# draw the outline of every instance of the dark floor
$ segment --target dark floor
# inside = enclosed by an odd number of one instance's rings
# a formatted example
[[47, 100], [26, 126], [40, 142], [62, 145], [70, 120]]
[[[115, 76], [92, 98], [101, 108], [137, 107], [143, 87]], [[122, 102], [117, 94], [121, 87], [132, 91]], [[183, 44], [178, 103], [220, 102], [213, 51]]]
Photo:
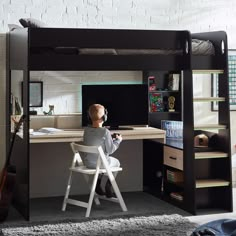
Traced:
[[[122, 193], [125, 202], [128, 209], [127, 213], [122, 211], [119, 204], [113, 202], [101, 200], [101, 205], [97, 206], [93, 204], [90, 216], [92, 218], [114, 217], [118, 216], [131, 215], [143, 215], [154, 214], [158, 215], [169, 214], [179, 214], [183, 216], [190, 216], [192, 215], [151, 195], [147, 193], [143, 192], [131, 192], [127, 193]], [[54, 221], [71, 220], [69, 219], [78, 220], [85, 219], [85, 215], [86, 209], [76, 206], [68, 204], [65, 212], [61, 211], [63, 197], [56, 197], [52, 198], [47, 198], [31, 199], [30, 222], [47, 221]], [[8, 223], [12, 224], [17, 223], [25, 223], [25, 221], [18, 213], [15, 209], [11, 209], [7, 221], [3, 224]], [[84, 199], [87, 200], [89, 196], [79, 196], [80, 200]]]

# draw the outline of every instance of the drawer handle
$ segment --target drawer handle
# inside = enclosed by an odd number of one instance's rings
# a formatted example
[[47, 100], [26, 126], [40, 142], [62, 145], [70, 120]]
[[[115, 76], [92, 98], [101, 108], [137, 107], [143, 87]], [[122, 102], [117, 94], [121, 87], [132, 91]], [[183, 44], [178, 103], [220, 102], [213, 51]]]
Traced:
[[173, 160], [177, 160], [177, 158], [175, 157], [169, 156], [169, 158]]

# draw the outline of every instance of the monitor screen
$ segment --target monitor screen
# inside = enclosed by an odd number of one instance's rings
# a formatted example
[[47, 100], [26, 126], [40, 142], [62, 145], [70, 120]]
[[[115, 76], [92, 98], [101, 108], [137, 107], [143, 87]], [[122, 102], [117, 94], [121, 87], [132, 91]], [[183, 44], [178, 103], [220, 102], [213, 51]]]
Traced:
[[108, 118], [104, 125], [105, 126], [110, 126], [112, 130], [121, 126], [144, 125], [148, 125], [148, 88], [146, 84], [114, 84], [112, 85], [82, 85], [82, 126], [86, 126], [89, 124], [88, 113], [88, 109], [91, 104], [97, 103], [103, 105], [107, 109], [108, 113]]

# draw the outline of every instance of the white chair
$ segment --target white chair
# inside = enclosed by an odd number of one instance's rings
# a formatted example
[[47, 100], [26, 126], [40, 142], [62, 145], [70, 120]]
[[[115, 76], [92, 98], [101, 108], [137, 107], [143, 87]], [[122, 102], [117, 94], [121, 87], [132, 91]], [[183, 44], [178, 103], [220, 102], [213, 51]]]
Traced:
[[[89, 217], [92, 205], [93, 199], [97, 205], [101, 205], [100, 204], [99, 198], [119, 203], [123, 211], [127, 211], [127, 209], [117, 184], [114, 177], [113, 172], [122, 171], [122, 167], [109, 167], [108, 163], [103, 150], [101, 146], [87, 146], [75, 143], [71, 143], [72, 151], [73, 149], [74, 157], [70, 169], [70, 173], [67, 186], [65, 195], [62, 208], [62, 211], [65, 211], [67, 204], [71, 204], [82, 207], [87, 208], [85, 217]], [[72, 182], [72, 172], [82, 173], [84, 176], [88, 184], [89, 182], [89, 175], [94, 175], [91, 188], [90, 186], [90, 192], [89, 201], [85, 202], [69, 198], [69, 195]], [[111, 182], [114, 192], [117, 198], [108, 198], [95, 194], [95, 190], [99, 174], [106, 174]], [[89, 169], [83, 164], [80, 153], [82, 152], [87, 153], [97, 153], [99, 157], [98, 158], [96, 169]], [[106, 168], [100, 168], [101, 164]]]

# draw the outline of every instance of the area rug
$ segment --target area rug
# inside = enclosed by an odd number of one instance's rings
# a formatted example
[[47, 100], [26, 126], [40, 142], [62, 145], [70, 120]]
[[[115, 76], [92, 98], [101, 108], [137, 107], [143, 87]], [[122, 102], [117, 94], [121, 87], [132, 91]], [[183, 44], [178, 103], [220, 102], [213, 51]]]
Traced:
[[53, 222], [29, 223], [12, 227], [6, 227], [1, 229], [1, 235], [8, 236], [16, 236], [27, 235], [33, 236], [50, 235], [55, 236], [59, 235], [72, 236], [70, 235], [77, 236], [124, 236], [155, 236], [189, 236], [197, 226], [197, 225], [191, 222], [187, 219], [177, 214], [167, 215], [158, 216], [154, 215], [144, 216], [125, 216], [121, 218], [105, 219], [88, 219], [84, 221], [77, 221], [73, 220], [61, 222], [59, 222], [51, 223]]

